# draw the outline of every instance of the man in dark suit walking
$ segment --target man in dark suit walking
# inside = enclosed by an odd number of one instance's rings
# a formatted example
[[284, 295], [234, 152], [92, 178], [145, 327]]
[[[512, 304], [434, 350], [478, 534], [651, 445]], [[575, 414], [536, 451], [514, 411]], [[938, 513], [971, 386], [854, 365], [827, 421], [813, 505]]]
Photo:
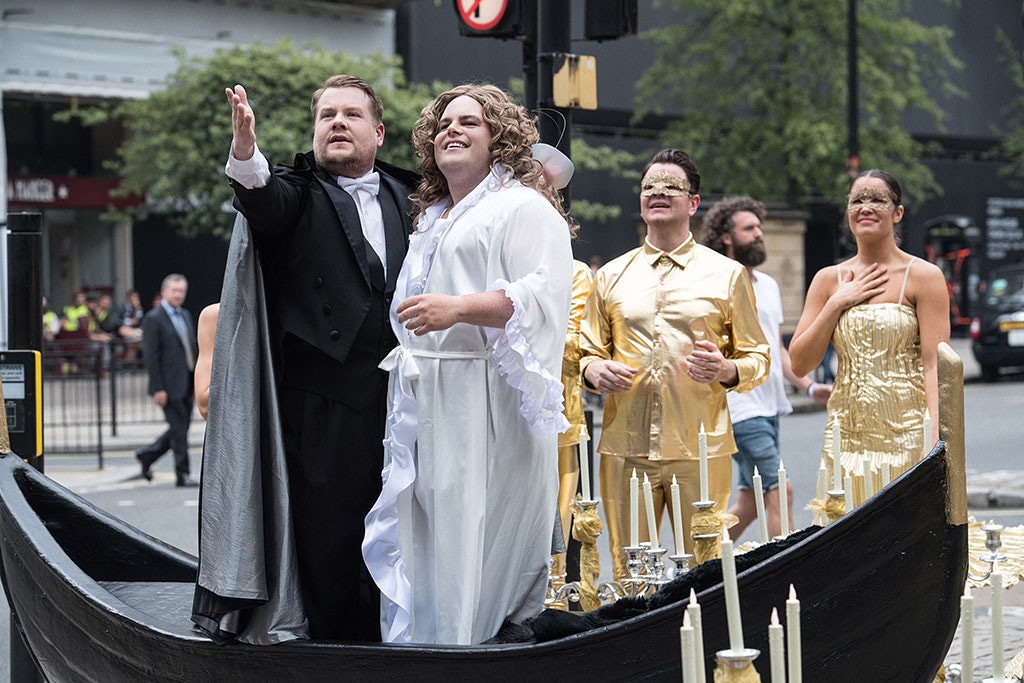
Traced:
[[300, 589], [312, 639], [380, 641], [379, 592], [364, 566], [361, 550], [365, 516], [381, 491], [387, 374], [376, 367], [396, 343], [387, 317], [410, 233], [408, 197], [417, 181], [416, 176], [375, 159], [384, 138], [383, 107], [374, 89], [362, 78], [340, 75], [329, 78], [312, 96], [313, 152], [297, 155], [293, 165], [271, 168], [256, 146], [255, 118], [242, 85], [225, 91], [232, 108], [233, 136], [227, 172], [236, 193], [236, 206], [248, 221], [263, 271], [269, 323], [269, 335], [278, 376], [278, 390]]
[[198, 486], [198, 482], [191, 478], [188, 449], [188, 434], [193, 408], [194, 379], [193, 374], [198, 351], [192, 314], [182, 306], [187, 293], [187, 279], [181, 274], [171, 274], [164, 278], [160, 289], [161, 301], [145, 315], [143, 322], [143, 356], [149, 379], [149, 393], [164, 412], [168, 427], [153, 443], [136, 452], [145, 479], [152, 480], [151, 465], [169, 449], [174, 452], [176, 485], [180, 487]]

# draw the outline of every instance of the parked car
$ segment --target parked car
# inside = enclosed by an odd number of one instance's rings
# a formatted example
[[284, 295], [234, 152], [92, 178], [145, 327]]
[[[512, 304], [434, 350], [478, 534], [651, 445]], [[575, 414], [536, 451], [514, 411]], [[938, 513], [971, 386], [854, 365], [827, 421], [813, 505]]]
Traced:
[[992, 381], [998, 379], [1000, 368], [1024, 366], [1024, 265], [1012, 266], [991, 270], [981, 293], [979, 315], [972, 320], [970, 327], [973, 354], [980, 365], [983, 381]]

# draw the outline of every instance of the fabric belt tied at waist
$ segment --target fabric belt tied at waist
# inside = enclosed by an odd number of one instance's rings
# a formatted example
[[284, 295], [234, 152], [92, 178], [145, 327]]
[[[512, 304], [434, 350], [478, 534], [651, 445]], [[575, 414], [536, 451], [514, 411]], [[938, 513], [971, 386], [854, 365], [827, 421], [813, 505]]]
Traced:
[[478, 351], [437, 351], [425, 349], [411, 349], [400, 345], [393, 348], [385, 358], [379, 363], [378, 367], [387, 372], [394, 372], [398, 367], [403, 377], [409, 380], [419, 379], [419, 370], [415, 357], [446, 360], [487, 359], [491, 358], [492, 349], [488, 347]]

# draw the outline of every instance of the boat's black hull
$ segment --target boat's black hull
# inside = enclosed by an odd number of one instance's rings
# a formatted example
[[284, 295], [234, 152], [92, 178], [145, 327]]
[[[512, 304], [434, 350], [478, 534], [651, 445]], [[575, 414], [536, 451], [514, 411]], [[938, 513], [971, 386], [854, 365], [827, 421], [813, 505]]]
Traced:
[[[217, 681], [460, 680], [539, 680], [564, 671], [588, 681], [680, 680], [679, 631], [684, 603], [677, 603], [613, 625], [545, 643], [528, 645], [449, 647], [291, 643], [275, 646], [216, 645], [190, 627], [189, 614], [196, 559], [121, 523], [22, 464], [15, 456], [0, 457], [0, 522], [4, 582], [13, 612], [43, 673], [53, 681]], [[926, 682], [932, 678], [951, 641], [959, 615], [958, 597], [965, 582], [967, 526], [946, 521], [947, 461], [939, 450], [859, 509], [738, 576], [746, 644], [763, 651], [756, 663], [767, 681], [768, 663], [766, 632], [772, 606], [783, 614], [790, 583], [796, 587], [802, 607], [804, 681], [839, 683], [871, 681]], [[702, 606], [709, 681], [714, 667], [713, 653], [728, 646], [723, 592], [720, 584], [697, 595]]]

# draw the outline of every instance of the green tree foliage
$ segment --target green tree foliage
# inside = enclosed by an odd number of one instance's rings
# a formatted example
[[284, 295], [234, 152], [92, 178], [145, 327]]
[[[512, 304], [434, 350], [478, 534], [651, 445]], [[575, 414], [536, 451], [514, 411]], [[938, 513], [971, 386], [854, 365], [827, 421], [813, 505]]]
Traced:
[[1002, 45], [1004, 55], [1001, 60], [1013, 86], [1014, 97], [1002, 112], [1005, 116], [1005, 130], [994, 131], [1001, 136], [1000, 142], [992, 155], [1004, 161], [1001, 173], [1012, 178], [1016, 185], [1024, 188], [1024, 62], [1005, 32], [999, 27], [996, 34], [997, 41]]
[[[748, 193], [767, 201], [780, 201], [796, 207], [807, 197], [839, 198], [845, 193], [847, 146], [847, 2], [809, 0], [669, 0], [685, 19], [681, 23], [653, 30], [647, 35], [657, 46], [657, 59], [638, 84], [640, 107], [677, 115], [666, 131], [664, 143], [690, 150], [705, 177], [705, 192]], [[858, 0], [859, 134], [861, 168], [882, 167], [897, 175], [909, 195], [919, 198], [941, 191], [930, 172], [919, 160], [929, 150], [902, 127], [906, 113], [925, 112], [942, 128], [943, 111], [932, 97], [938, 86], [943, 96], [959, 95], [946, 76], [961, 65], [949, 48], [950, 28], [925, 26], [906, 18], [909, 0]]]
[[233, 214], [227, 209], [234, 195], [223, 172], [232, 136], [230, 112], [223, 89], [238, 84], [244, 85], [255, 113], [259, 148], [272, 163], [291, 163], [296, 153], [312, 149], [311, 95], [329, 76], [340, 73], [359, 75], [373, 84], [384, 104], [386, 134], [379, 158], [407, 168], [415, 168], [415, 159], [409, 143], [411, 130], [421, 110], [442, 84], [431, 87], [406, 84], [398, 59], [380, 55], [356, 56], [310, 45], [301, 48], [285, 38], [272, 45], [257, 43], [220, 51], [208, 59], [179, 55], [180, 67], [167, 77], [164, 88], [143, 99], [122, 102], [112, 114], [123, 119], [127, 136], [111, 165], [121, 178], [123, 191], [147, 196], [147, 205], [127, 212], [136, 220], [153, 211], [167, 213], [185, 236], [212, 233], [226, 237], [233, 223]]

